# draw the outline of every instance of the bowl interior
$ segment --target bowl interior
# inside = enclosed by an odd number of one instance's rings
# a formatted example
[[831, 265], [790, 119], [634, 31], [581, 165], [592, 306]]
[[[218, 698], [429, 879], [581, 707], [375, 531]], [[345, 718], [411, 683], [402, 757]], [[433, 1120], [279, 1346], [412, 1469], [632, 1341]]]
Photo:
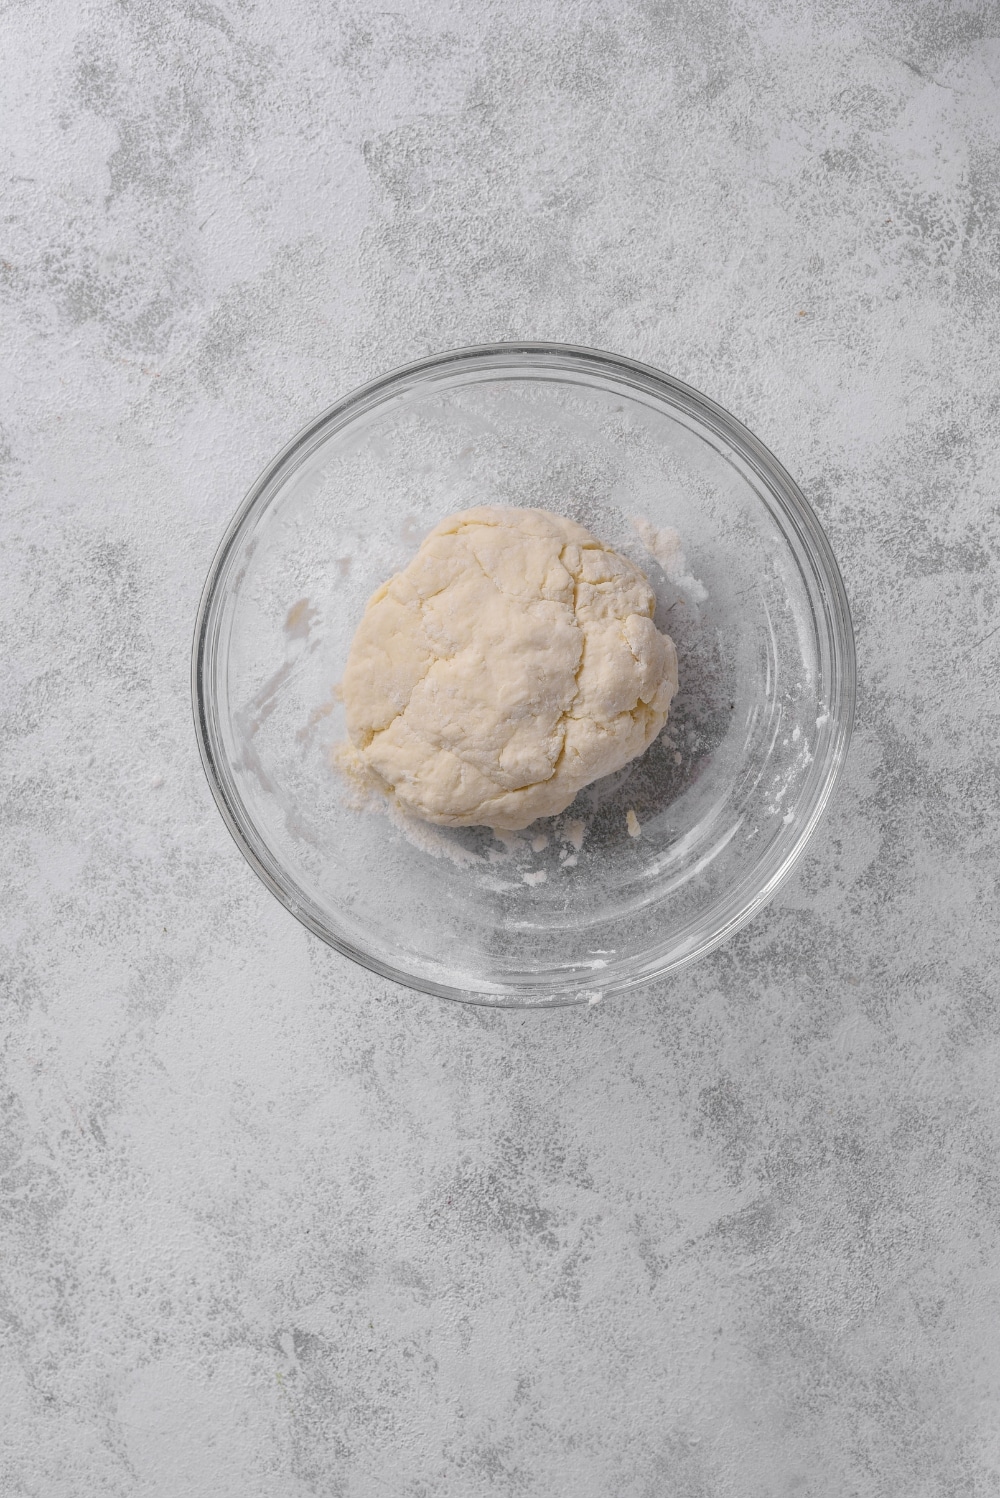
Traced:
[[[779, 466], [731, 419], [679, 384], [609, 357], [538, 348], [476, 351], [414, 366], [351, 397], [299, 436], [254, 487], [219, 554], [203, 605], [197, 663], [199, 722], [210, 778], [231, 827], [266, 882], [314, 931], [369, 966], [423, 989], [487, 1002], [541, 1004], [591, 999], [675, 967], [711, 947], [773, 891], [816, 820], [844, 751], [850, 715], [849, 624], [838, 575], [815, 520]], [[570, 516], [643, 566], [658, 597], [657, 620], [678, 648], [680, 687], [666, 729], [639, 761], [585, 790], [566, 813], [502, 841], [483, 829], [452, 831], [403, 820], [379, 804], [359, 806], [329, 761], [345, 730], [337, 688], [354, 631], [370, 593], [411, 558], [422, 536], [447, 513], [480, 504], [538, 506]], [[649, 555], [635, 520], [679, 532], [687, 560]]]

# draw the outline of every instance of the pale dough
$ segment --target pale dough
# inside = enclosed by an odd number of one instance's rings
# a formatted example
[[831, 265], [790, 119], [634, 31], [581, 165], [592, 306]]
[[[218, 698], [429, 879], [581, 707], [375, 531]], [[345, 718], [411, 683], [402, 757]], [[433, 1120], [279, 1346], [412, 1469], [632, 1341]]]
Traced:
[[350, 743], [337, 756], [341, 769], [392, 797], [403, 810], [437, 824], [516, 830], [564, 810], [581, 788], [623, 766], [644, 751], [665, 723], [678, 678], [675, 645], [653, 625], [654, 595], [642, 571], [579, 525], [547, 511], [481, 507], [447, 518], [430, 533], [409, 565], [378, 589], [367, 605], [350, 650], [342, 685]]

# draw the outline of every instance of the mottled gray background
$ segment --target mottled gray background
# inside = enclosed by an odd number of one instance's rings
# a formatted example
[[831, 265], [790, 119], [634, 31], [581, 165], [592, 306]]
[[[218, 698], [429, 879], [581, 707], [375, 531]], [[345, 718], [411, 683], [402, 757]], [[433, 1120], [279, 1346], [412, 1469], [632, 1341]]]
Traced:
[[[54, 1495], [995, 1495], [1000, 1485], [1000, 1020], [997, 977], [1000, 324], [1000, 7], [946, 0], [577, 0], [573, 3], [322, 0], [30, 0], [4, 7], [2, 662], [3, 976], [0, 1489]], [[582, 342], [644, 358], [705, 390], [758, 431], [805, 486], [841, 558], [859, 632], [860, 712], [848, 773], [810, 853], [775, 905], [708, 961], [638, 997], [543, 1016], [482, 1012], [399, 990], [322, 948], [264, 891], [232, 845], [205, 786], [190, 725], [187, 652], [198, 593], [223, 526], [258, 469], [305, 420], [364, 378], [445, 347], [514, 335]]]

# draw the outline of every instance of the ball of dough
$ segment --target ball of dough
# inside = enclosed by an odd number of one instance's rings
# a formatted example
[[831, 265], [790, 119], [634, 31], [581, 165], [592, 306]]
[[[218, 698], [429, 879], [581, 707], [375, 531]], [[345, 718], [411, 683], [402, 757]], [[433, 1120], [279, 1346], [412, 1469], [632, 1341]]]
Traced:
[[394, 799], [404, 811], [437, 824], [519, 830], [538, 818], [563, 812], [581, 788], [627, 764], [644, 751], [664, 725], [678, 681], [675, 645], [653, 625], [654, 595], [641, 570], [574, 522], [542, 510], [481, 507], [449, 517], [434, 528], [407, 567], [379, 588], [369, 602], [353, 640], [342, 683], [350, 744], [338, 755], [341, 767]]

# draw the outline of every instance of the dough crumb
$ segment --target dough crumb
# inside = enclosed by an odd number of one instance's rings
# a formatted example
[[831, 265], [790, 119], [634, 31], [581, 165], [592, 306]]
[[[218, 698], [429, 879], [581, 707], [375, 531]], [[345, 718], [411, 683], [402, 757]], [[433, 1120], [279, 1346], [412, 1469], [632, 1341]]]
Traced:
[[522, 879], [524, 883], [530, 886], [534, 886], [543, 883], [547, 880], [547, 873], [543, 870], [538, 871], [522, 873]]
[[627, 831], [630, 837], [636, 839], [640, 837], [641, 831], [641, 826], [633, 808], [628, 808], [626, 816]]
[[586, 826], [582, 819], [574, 819], [569, 822], [566, 828], [564, 836], [577, 852], [582, 851], [586, 830]]
[[481, 507], [445, 519], [428, 534], [410, 564], [375, 591], [358, 626], [342, 679], [349, 745], [334, 755], [340, 769], [387, 797], [406, 813], [443, 826], [515, 831], [563, 811], [583, 787], [621, 768], [642, 753], [664, 726], [678, 684], [675, 647], [654, 625], [655, 597], [644, 574], [630, 561], [567, 518], [543, 510]]
[[549, 845], [549, 838], [547, 834], [539, 833], [534, 836], [531, 841], [531, 848], [533, 852], [538, 853], [542, 852]]

